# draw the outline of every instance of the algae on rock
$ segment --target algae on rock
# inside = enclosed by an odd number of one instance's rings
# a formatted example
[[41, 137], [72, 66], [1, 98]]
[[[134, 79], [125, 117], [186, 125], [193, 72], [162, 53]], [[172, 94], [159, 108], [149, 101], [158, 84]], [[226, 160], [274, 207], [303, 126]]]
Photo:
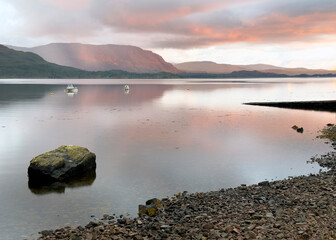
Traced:
[[37, 185], [44, 185], [49, 184], [53, 182], [65, 182], [84, 175], [89, 172], [95, 171], [96, 167], [96, 155], [87, 149], [83, 147], [68, 145], [63, 145], [56, 149], [46, 153], [44, 153], [32, 159], [29, 166], [28, 171], [29, 180], [30, 184]]

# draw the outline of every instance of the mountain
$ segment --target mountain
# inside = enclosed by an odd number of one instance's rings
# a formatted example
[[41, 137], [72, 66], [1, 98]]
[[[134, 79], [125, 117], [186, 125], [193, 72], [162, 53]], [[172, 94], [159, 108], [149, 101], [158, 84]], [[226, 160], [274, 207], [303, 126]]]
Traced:
[[236, 65], [224, 64], [218, 64], [214, 62], [208, 61], [195, 61], [193, 62], [187, 62], [183, 63], [175, 64], [175, 67], [180, 70], [185, 72], [198, 73], [203, 73], [220, 74], [231, 73], [235, 71], [241, 71], [248, 70], [244, 68]]
[[168, 63], [160, 56], [150, 51], [144, 50], [138, 47], [125, 45], [95, 45], [75, 43], [51, 43], [51, 44], [29, 48], [9, 46], [12, 49], [21, 51], [30, 52], [37, 54], [47, 61], [53, 63], [65, 66], [68, 66], [88, 71], [100, 71], [119, 70], [138, 73], [157, 73], [162, 72], [177, 73], [179, 72], [172, 64]]
[[237, 65], [247, 70], [258, 71], [272, 70], [279, 69], [285, 69], [282, 67], [278, 67], [273, 65], [265, 64], [251, 64], [247, 65]]
[[139, 78], [149, 78], [153, 79], [164, 78], [174, 78], [179, 77], [175, 74], [162, 72], [158, 73], [133, 73], [119, 70], [103, 71], [86, 71], [70, 67], [62, 66], [48, 62], [36, 54], [29, 52], [16, 51], [0, 44], [0, 79], [9, 78], [89, 78], [93, 79], [102, 78], [119, 79], [130, 78], [134, 79]]
[[265, 73], [269, 73], [283, 75], [291, 76], [306, 75], [319, 75], [336, 74], [336, 71], [330, 70], [317, 69], [297, 68], [287, 68], [281, 67], [265, 64], [238, 65], [222, 64], [218, 64], [214, 62], [206, 61], [198, 61], [194, 62], [187, 62], [183, 63], [175, 64], [175, 67], [181, 71], [186, 72], [197, 73], [220, 74], [225, 74], [232, 73], [238, 71], [256, 71]]
[[[96, 79], [100, 78], [117, 79], [151, 79], [174, 78], [185, 78], [187, 79], [194, 78], [270, 78], [289, 77], [289, 75], [283, 74], [251, 70], [245, 70], [233, 71], [229, 73], [220, 73], [194, 72], [188, 72], [170, 73], [166, 72], [152, 73], [137, 73], [118, 70], [102, 71], [86, 71], [70, 67], [62, 66], [48, 62], [36, 54], [29, 52], [15, 51], [17, 50], [10, 49], [0, 44], [0, 78], [79, 78], [83, 79], [85, 78]], [[320, 77], [336, 77], [335, 72], [334, 74], [296, 75], [299, 77], [307, 77], [311, 76]], [[259, 69], [268, 68], [268, 66], [264, 66], [258, 65]], [[235, 68], [232, 67], [231, 70]], [[275, 71], [279, 69], [274, 69]]]
[[71, 77], [80, 76], [85, 71], [83, 71], [69, 67], [60, 66], [55, 64], [49, 63], [39, 56], [33, 53], [17, 51], [8, 48], [0, 44], [0, 78], [55, 78], [63, 76], [64, 77]]
[[304, 74], [307, 75], [317, 75], [336, 74], [336, 71], [331, 70], [317, 69], [298, 68], [284, 68], [282, 69], [272, 69], [262, 70], [262, 72], [267, 72], [277, 74], [285, 74], [291, 76], [295, 76]]

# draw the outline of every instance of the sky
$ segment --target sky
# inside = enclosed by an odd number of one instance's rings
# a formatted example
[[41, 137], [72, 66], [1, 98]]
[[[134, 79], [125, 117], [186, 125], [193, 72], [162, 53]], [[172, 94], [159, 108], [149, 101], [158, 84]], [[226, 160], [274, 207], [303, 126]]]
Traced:
[[134, 45], [158, 53], [168, 62], [177, 63], [189, 61], [213, 61], [218, 63], [239, 64], [248, 64], [263, 63], [286, 67], [299, 67], [331, 69], [336, 69], [336, 0], [330, 0], [152, 0], [0, 0], [0, 44], [28, 47], [46, 44], [54, 42], [77, 42], [93, 44], [113, 44]]

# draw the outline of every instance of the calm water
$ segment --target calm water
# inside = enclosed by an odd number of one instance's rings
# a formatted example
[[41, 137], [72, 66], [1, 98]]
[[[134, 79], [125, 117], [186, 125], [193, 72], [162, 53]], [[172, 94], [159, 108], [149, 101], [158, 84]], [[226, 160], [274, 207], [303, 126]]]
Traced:
[[[210, 191], [244, 184], [253, 184], [263, 180], [282, 179], [286, 177], [319, 172], [319, 166], [305, 163], [313, 156], [331, 150], [323, 141], [315, 139], [318, 130], [329, 122], [335, 122], [335, 113], [282, 109], [242, 105], [243, 102], [262, 101], [335, 99], [336, 79], [311, 79], [307, 82], [299, 79], [262, 80], [236, 83], [231, 82], [191, 80], [126, 80], [130, 87], [129, 95], [124, 93], [122, 80], [0, 80], [0, 225], [1, 239], [33, 238], [35, 233], [40, 230], [87, 223], [93, 215], [100, 217], [105, 213], [128, 214], [135, 216], [139, 204], [152, 197], [162, 198], [184, 190], [191, 192]], [[28, 186], [27, 169], [30, 160], [35, 156], [65, 144], [84, 146], [97, 154], [96, 178], [61, 189], [30, 190]], [[63, 92], [68, 82], [76, 84], [79, 89], [78, 94], [70, 96]], [[301, 135], [290, 128], [294, 124], [305, 127]]]

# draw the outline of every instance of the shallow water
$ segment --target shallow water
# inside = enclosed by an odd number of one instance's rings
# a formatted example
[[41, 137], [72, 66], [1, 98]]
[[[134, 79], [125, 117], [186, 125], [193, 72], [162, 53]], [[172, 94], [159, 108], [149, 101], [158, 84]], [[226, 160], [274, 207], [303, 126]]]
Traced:
[[[1, 208], [0, 223], [1, 239], [33, 238], [39, 230], [87, 223], [93, 215], [100, 217], [105, 213], [128, 214], [136, 216], [137, 206], [152, 197], [162, 198], [184, 190], [191, 192], [207, 191], [237, 186], [243, 183], [252, 184], [265, 180], [282, 179], [287, 177], [319, 172], [320, 167], [305, 162], [315, 155], [324, 153], [331, 148], [322, 141], [315, 138], [319, 129], [329, 122], [335, 123], [335, 113], [284, 109], [243, 105], [244, 102], [261, 101], [278, 101], [335, 99], [336, 79], [287, 79], [241, 80], [237, 83], [218, 80], [0, 80], [0, 200]], [[66, 188], [34, 190], [28, 189], [27, 167], [34, 156], [66, 144], [84, 146], [97, 154], [96, 177]], [[78, 86], [79, 94], [67, 95], [64, 91], [66, 84], [71, 82]], [[290, 128], [294, 124], [304, 127], [304, 133], [300, 134]], [[124, 83], [130, 84], [130, 92], [126, 94], [123, 88]]]

